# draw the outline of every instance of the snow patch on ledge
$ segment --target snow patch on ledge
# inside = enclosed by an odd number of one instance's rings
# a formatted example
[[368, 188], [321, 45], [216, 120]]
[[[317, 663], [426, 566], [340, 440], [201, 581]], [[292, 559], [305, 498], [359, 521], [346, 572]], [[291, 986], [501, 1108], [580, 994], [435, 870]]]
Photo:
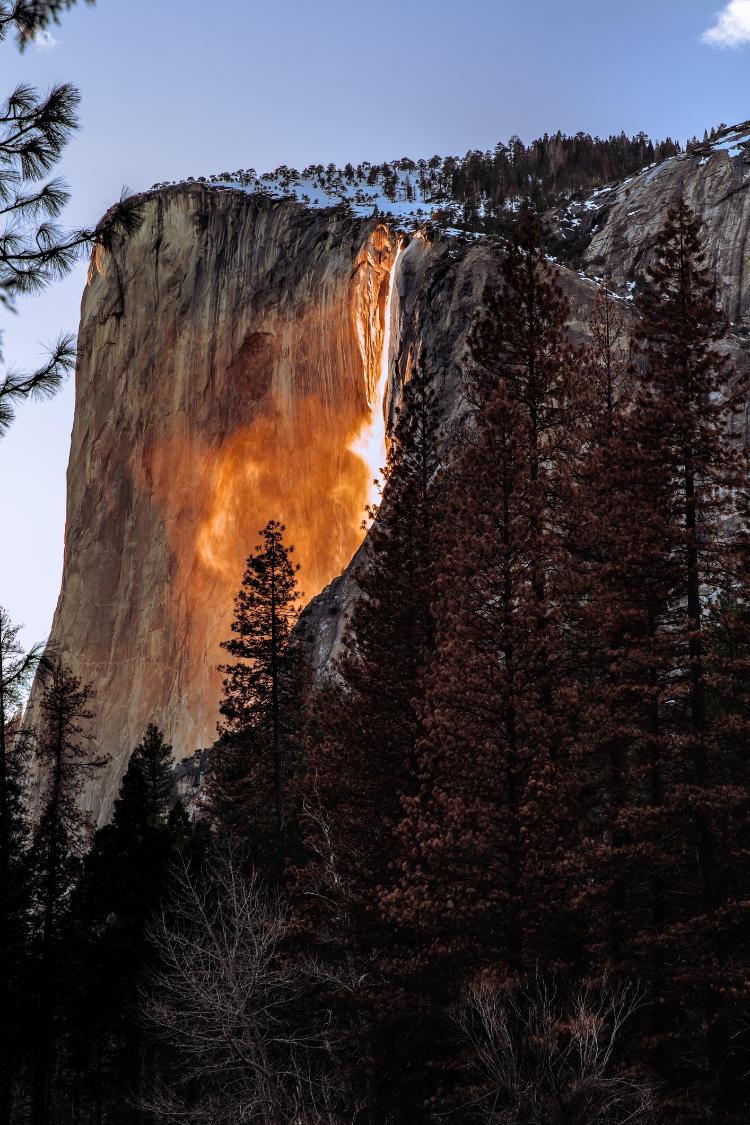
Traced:
[[[217, 176], [190, 178], [180, 183], [202, 185], [208, 188], [240, 191], [249, 194], [260, 194], [272, 199], [291, 200], [310, 208], [326, 208], [345, 205], [356, 215], [362, 217], [389, 218], [405, 229], [417, 229], [432, 222], [448, 233], [462, 235], [470, 233], [454, 226], [461, 209], [449, 199], [431, 197], [420, 185], [419, 171], [416, 167], [391, 165], [391, 175], [350, 176], [338, 169], [317, 167], [300, 172], [283, 167], [272, 173], [258, 174], [252, 169]], [[156, 183], [151, 190], [155, 190], [175, 184]]]

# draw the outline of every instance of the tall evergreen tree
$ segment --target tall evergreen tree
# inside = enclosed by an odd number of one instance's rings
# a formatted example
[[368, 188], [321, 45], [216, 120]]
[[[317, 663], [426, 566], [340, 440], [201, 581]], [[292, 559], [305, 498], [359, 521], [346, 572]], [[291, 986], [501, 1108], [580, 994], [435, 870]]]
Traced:
[[604, 788], [616, 813], [608, 831], [588, 841], [594, 867], [588, 870], [581, 899], [592, 921], [588, 937], [594, 947], [602, 942], [595, 930], [603, 915], [590, 909], [592, 899], [616, 905], [616, 935], [609, 950], [626, 970], [648, 982], [650, 1004], [645, 1047], [673, 1089], [693, 1089], [674, 1111], [682, 1121], [731, 1103], [719, 1090], [737, 1077], [736, 1036], [739, 1003], [747, 988], [747, 967], [732, 938], [742, 924], [744, 825], [749, 791], [746, 761], [737, 752], [738, 739], [748, 737], [742, 610], [736, 618], [734, 657], [722, 656], [712, 625], [720, 592], [742, 605], [748, 574], [746, 540], [730, 535], [739, 518], [738, 500], [746, 490], [746, 469], [731, 441], [729, 419], [738, 407], [735, 380], [715, 346], [723, 331], [714, 286], [705, 266], [699, 225], [682, 200], [671, 208], [656, 245], [654, 264], [639, 296], [638, 359], [641, 372], [633, 409], [623, 418], [603, 469], [596, 520], [606, 542], [604, 564], [595, 570], [591, 593], [606, 673], [592, 691], [587, 725], [590, 732], [588, 770], [602, 753], [616, 768]]
[[570, 814], [564, 799], [570, 704], [565, 683], [565, 606], [573, 594], [562, 534], [576, 434], [573, 392], [585, 357], [568, 345], [565, 326], [567, 306], [540, 248], [536, 224], [529, 216], [503, 264], [501, 290], [487, 294], [483, 313], [471, 337], [473, 363], [467, 384], [474, 422], [451, 476], [447, 515], [441, 527], [436, 596], [436, 648], [427, 672], [418, 748], [418, 784], [396, 833], [408, 848], [392, 898], [393, 911], [420, 936], [423, 962], [430, 966], [429, 987], [438, 994], [453, 990], [461, 978], [485, 966], [516, 976], [531, 967], [539, 956], [558, 960], [566, 950], [565, 912], [557, 867]]
[[258, 858], [279, 866], [283, 854], [285, 834], [290, 819], [289, 786], [300, 760], [301, 669], [299, 651], [290, 637], [298, 614], [297, 572], [300, 568], [292, 560], [293, 548], [284, 543], [284, 526], [272, 519], [260, 533], [262, 541], [248, 559], [241, 589], [235, 599], [234, 635], [221, 645], [236, 660], [219, 668], [225, 675], [218, 740], [213, 749], [210, 800], [213, 812], [226, 828], [246, 839]]
[[149, 1045], [143, 1037], [139, 1009], [139, 993], [146, 972], [155, 967], [147, 932], [150, 923], [171, 892], [171, 872], [181, 847], [190, 848], [191, 829], [181, 805], [172, 805], [172, 750], [157, 727], [150, 725], [130, 758], [114, 808], [112, 822], [96, 832], [71, 901], [70, 930], [73, 938], [67, 963], [66, 1014], [68, 1085], [71, 1089], [69, 1108], [84, 1115], [94, 1110], [96, 1120], [133, 1121], [134, 1107], [149, 1096], [153, 1077]]
[[[597, 951], [617, 964], [624, 911], [624, 882], [613, 856], [623, 837], [618, 819], [623, 805], [625, 759], [633, 700], [617, 693], [615, 676], [610, 673], [612, 646], [624, 642], [625, 619], [623, 602], [643, 592], [642, 573], [635, 564], [626, 578], [627, 564], [621, 541], [621, 513], [630, 508], [631, 483], [621, 462], [633, 400], [632, 345], [625, 310], [605, 283], [597, 294], [590, 316], [591, 351], [581, 398], [584, 405], [584, 429], [566, 535], [582, 595], [576, 603], [569, 631], [573, 647], [573, 672], [583, 696], [573, 766], [579, 811], [579, 844], [568, 865], [572, 902], [587, 914], [586, 928], [595, 940]], [[644, 526], [652, 526], [647, 514], [641, 511]], [[614, 590], [620, 580], [625, 583], [617, 596]]]
[[29, 760], [27, 740], [20, 730], [20, 715], [30, 684], [42, 661], [42, 646], [35, 646], [25, 653], [18, 639], [19, 627], [13, 625], [6, 611], [0, 606], [0, 970], [2, 985], [0, 1008], [0, 1122], [10, 1122], [12, 1081], [19, 1068], [20, 975], [25, 941], [28, 936], [29, 908], [25, 863], [30, 831], [28, 808]]
[[589, 322], [591, 341], [591, 361], [586, 374], [585, 384], [582, 388], [591, 407], [589, 445], [593, 448], [600, 448], [613, 436], [619, 420], [629, 405], [632, 377], [631, 351], [625, 311], [606, 280], [597, 292]]
[[88, 706], [93, 692], [59, 661], [52, 671], [42, 696], [40, 728], [34, 737], [34, 751], [42, 777], [39, 821], [33, 837], [31, 860], [34, 884], [35, 913], [34, 953], [36, 964], [33, 1015], [33, 1086], [32, 1125], [47, 1125], [49, 1120], [50, 1092], [60, 988], [59, 957], [69, 905], [69, 895], [81, 857], [88, 842], [90, 826], [82, 805], [85, 783], [103, 767], [107, 758], [93, 754], [87, 727], [93, 715]]
[[[741, 403], [728, 366], [714, 345], [726, 332], [702, 242], [700, 223], [681, 198], [671, 207], [657, 243], [655, 259], [637, 302], [640, 313], [639, 351], [646, 368], [646, 383], [637, 406], [655, 440], [660, 462], [668, 470], [674, 538], [667, 546], [676, 569], [674, 590], [663, 626], [669, 653], [662, 710], [676, 758], [668, 799], [681, 830], [686, 881], [675, 893], [673, 915], [665, 921], [666, 954], [677, 962], [675, 977], [680, 1007], [686, 1003], [686, 990], [699, 990], [705, 1033], [703, 1046], [692, 1058], [705, 1068], [708, 1083], [715, 1083], [725, 1065], [730, 1045], [726, 1024], [727, 988], [747, 990], [747, 970], [736, 971], [724, 927], [737, 925], [736, 909], [730, 905], [746, 896], [747, 884], [730, 885], [721, 860], [741, 845], [750, 791], [748, 765], [735, 757], [728, 770], [724, 720], [710, 721], [708, 706], [714, 672], [706, 638], [708, 617], [715, 595], [728, 580], [748, 588], [748, 558], [743, 545], [728, 540], [728, 524], [737, 517], [735, 496], [746, 489], [747, 463], [728, 442], [729, 419]], [[689, 952], [694, 970], [685, 976], [680, 963]], [[686, 1026], [683, 1043], [692, 1041], [692, 1028]], [[750, 738], [750, 726], [745, 715], [745, 735]]]
[[584, 478], [593, 485], [582, 500], [578, 544], [590, 548], [586, 563], [587, 595], [575, 624], [581, 640], [579, 673], [587, 686], [579, 718], [579, 736], [575, 763], [577, 796], [581, 812], [581, 842], [577, 851], [578, 881], [571, 900], [582, 918], [586, 949], [601, 971], [608, 963], [648, 986], [654, 1032], [664, 1015], [662, 1000], [664, 971], [662, 947], [649, 940], [639, 946], [635, 934], [663, 935], [666, 906], [666, 873], [674, 862], [676, 837], [665, 806], [665, 780], [670, 771], [672, 745], [664, 723], [663, 693], [667, 683], [667, 636], [662, 628], [675, 587], [677, 573], [668, 546], [675, 533], [668, 474], [656, 450], [659, 433], [647, 424], [636, 393], [633, 408], [610, 417], [611, 429], [589, 460]]
[[[437, 650], [430, 673], [424, 712], [426, 731], [420, 749], [421, 786], [402, 831], [413, 840], [412, 862], [402, 888], [403, 905], [417, 918], [439, 924], [445, 949], [460, 945], [468, 961], [501, 954], [517, 971], [535, 957], [531, 926], [532, 902], [537, 905], [535, 927], [541, 925], [544, 903], [556, 900], [550, 864], [556, 852], [565, 740], [564, 700], [558, 688], [563, 667], [562, 618], [568, 575], [559, 533], [568, 487], [570, 450], [575, 446], [572, 394], [582, 357], [567, 344], [565, 325], [567, 306], [543, 258], [535, 222], [530, 216], [503, 264], [501, 290], [487, 294], [484, 312], [472, 336], [473, 367], [469, 387], [476, 425], [457, 469], [439, 577]], [[446, 917], [440, 903], [444, 894], [452, 908]], [[537, 894], [532, 893], [530, 875], [535, 874]]]
[[[612, 625], [617, 615], [610, 578], [622, 557], [621, 513], [629, 504], [630, 482], [620, 470], [625, 431], [633, 404], [633, 373], [631, 331], [632, 316], [605, 283], [598, 291], [589, 319], [590, 359], [581, 393], [584, 417], [581, 446], [566, 533], [573, 564], [577, 568], [582, 595], [573, 609], [569, 633], [574, 650], [571, 673], [577, 680], [582, 697], [577, 744], [572, 764], [580, 816], [578, 845], [567, 866], [573, 903], [597, 918], [586, 928], [597, 939], [597, 950], [616, 964], [620, 950], [618, 943], [624, 912], [623, 881], [612, 862], [606, 878], [604, 856], [613, 857], [611, 848], [622, 832], [616, 821], [622, 810], [627, 718], [630, 702], [616, 696], [613, 676], [608, 674]], [[630, 587], [642, 588], [639, 574]], [[596, 866], [598, 880], [590, 873]], [[578, 898], [578, 887], [586, 888]]]
[[112, 823], [116, 829], [125, 829], [131, 821], [135, 829], [141, 831], [161, 825], [167, 817], [173, 785], [172, 762], [172, 747], [165, 742], [163, 732], [153, 724], [148, 724], [142, 742], [133, 750], [115, 803]]

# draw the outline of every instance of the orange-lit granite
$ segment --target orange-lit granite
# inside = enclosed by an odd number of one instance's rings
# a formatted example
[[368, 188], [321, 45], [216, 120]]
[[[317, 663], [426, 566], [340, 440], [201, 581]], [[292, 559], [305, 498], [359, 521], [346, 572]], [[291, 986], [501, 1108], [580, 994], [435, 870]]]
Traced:
[[294, 204], [193, 186], [164, 191], [146, 200], [141, 230], [92, 271], [83, 299], [68, 494], [64, 575], [51, 638], [77, 673], [97, 689], [95, 735], [112, 760], [87, 800], [97, 817], [106, 820], [129, 754], [149, 721], [159, 723], [180, 756], [214, 741], [220, 693], [220, 641], [229, 635], [232, 601], [259, 530], [271, 517], [284, 521], [301, 565], [300, 584], [308, 600], [345, 567], [363, 539], [362, 522], [373, 470], [350, 446], [382, 402], [368, 405], [368, 391], [378, 383], [390, 269], [398, 241], [385, 227], [334, 211], [309, 211]]

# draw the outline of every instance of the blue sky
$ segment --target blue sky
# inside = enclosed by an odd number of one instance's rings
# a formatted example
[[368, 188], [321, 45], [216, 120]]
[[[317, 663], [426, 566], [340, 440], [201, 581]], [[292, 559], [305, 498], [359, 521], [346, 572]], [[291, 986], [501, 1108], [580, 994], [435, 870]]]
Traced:
[[[80, 7], [67, 14], [48, 42], [19, 55], [11, 43], [0, 44], [0, 93], [22, 80], [45, 88], [58, 79], [74, 81], [82, 92], [81, 130], [69, 147], [61, 169], [75, 193], [66, 218], [71, 225], [94, 223], [126, 184], [137, 191], [159, 181], [253, 166], [260, 171], [278, 166], [453, 154], [490, 146], [516, 132], [526, 141], [547, 131], [637, 132], [683, 140], [718, 122], [735, 123], [750, 118], [750, 0], [462, 0], [312, 0], [106, 0]], [[57, 596], [62, 562], [65, 477], [72, 413], [72, 382], [54, 402], [24, 408], [9, 436], [0, 442], [0, 478], [3, 483], [3, 543], [0, 549], [0, 602], [26, 627], [25, 640], [46, 636]], [[41, 298], [26, 298], [15, 318], [0, 313], [6, 360], [23, 367], [38, 358], [40, 344], [77, 325], [84, 266]]]

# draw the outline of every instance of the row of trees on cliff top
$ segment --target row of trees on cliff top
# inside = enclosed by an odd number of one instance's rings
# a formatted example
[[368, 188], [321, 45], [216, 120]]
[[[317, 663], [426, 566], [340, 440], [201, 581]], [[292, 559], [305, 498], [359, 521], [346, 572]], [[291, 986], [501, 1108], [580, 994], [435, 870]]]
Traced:
[[444, 208], [432, 212], [432, 220], [474, 232], [506, 235], [515, 225], [517, 210], [523, 200], [541, 210], [569, 201], [574, 195], [632, 175], [682, 152], [681, 145], [670, 138], [654, 142], [642, 132], [630, 137], [623, 133], [603, 138], [580, 132], [571, 137], [558, 131], [525, 144], [517, 135], [487, 151], [471, 150], [462, 157], [449, 156], [415, 160], [407, 157], [379, 164], [363, 163], [337, 168], [334, 163], [309, 165], [302, 172], [284, 165], [258, 176], [252, 168], [197, 179], [208, 182], [232, 182], [261, 189], [272, 183], [286, 190], [301, 177], [331, 195], [352, 199], [351, 188], [358, 185], [357, 198], [366, 203], [369, 189], [376, 188], [389, 200], [419, 200], [445, 204]]
[[[404, 1123], [450, 1121], [542, 1125], [623, 1125], [627, 1122], [746, 1122], [748, 1114], [748, 746], [750, 738], [750, 591], [747, 452], [730, 425], [740, 406], [735, 376], [716, 346], [723, 330], [693, 214], [680, 202], [671, 209], [638, 300], [639, 319], [629, 340], [622, 305], [603, 290], [592, 313], [590, 346], [571, 345], [565, 330], [568, 309], [527, 215], [470, 335], [464, 427], [448, 450], [433, 392], [441, 373], [413, 374], [392, 442], [383, 497], [338, 666], [323, 686], [308, 682], [297, 615], [297, 566], [281, 525], [272, 519], [250, 559], [237, 600], [204, 822], [192, 831], [179, 804], [170, 809], [170, 748], [152, 727], [132, 756], [111, 825], [97, 832], [87, 855], [78, 797], [98, 755], [85, 748], [89, 692], [62, 667], [50, 666], [40, 731], [20, 735], [11, 717], [22, 681], [38, 656], [19, 653], [8, 621], [0, 638], [3, 963], [6, 968], [4, 1114], [13, 1122]], [[31, 738], [49, 765], [37, 826], [25, 814], [25, 758]]]

